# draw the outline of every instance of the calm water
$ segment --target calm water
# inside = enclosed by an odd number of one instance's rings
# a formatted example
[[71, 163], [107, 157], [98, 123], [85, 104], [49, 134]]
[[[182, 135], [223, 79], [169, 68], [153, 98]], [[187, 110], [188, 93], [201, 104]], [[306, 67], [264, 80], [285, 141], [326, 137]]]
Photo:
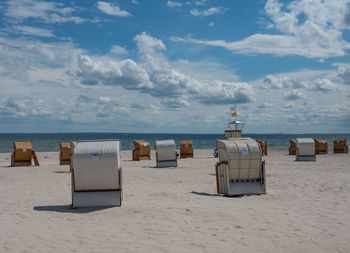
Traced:
[[[225, 134], [146, 134], [124, 133], [11, 133], [1, 134], [0, 132], [0, 153], [8, 153], [13, 151], [13, 141], [18, 140], [27, 140], [31, 141], [34, 150], [38, 152], [59, 151], [59, 147], [58, 143], [64, 141], [92, 140], [101, 139], [117, 139], [121, 140], [121, 146], [123, 150], [129, 150], [133, 149], [133, 140], [138, 139], [142, 139], [150, 142], [152, 147], [154, 146], [156, 140], [167, 139], [174, 139], [178, 146], [181, 139], [192, 139], [193, 141], [194, 148], [200, 149], [215, 148], [215, 139], [223, 139]], [[296, 138], [322, 138], [327, 140], [330, 147], [331, 147], [334, 139], [343, 138], [350, 140], [350, 134], [281, 134], [247, 134], [244, 135], [256, 139], [266, 140], [269, 147], [274, 147], [289, 146], [289, 139]]]

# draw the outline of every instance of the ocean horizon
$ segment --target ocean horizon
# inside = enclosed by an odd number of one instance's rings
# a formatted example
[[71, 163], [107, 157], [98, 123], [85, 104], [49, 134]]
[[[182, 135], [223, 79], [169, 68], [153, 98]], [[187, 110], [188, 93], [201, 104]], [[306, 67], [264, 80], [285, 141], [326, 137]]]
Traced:
[[[104, 139], [119, 139], [121, 142], [121, 150], [133, 150], [133, 140], [141, 139], [150, 142], [152, 148], [153, 148], [156, 140], [174, 139], [178, 149], [179, 147], [180, 140], [187, 139], [192, 139], [194, 148], [197, 149], [210, 149], [215, 148], [215, 141], [218, 139], [225, 139], [224, 133], [220, 134], [205, 134], [183, 133], [123, 133], [101, 132], [69, 132], [65, 133], [0, 133], [0, 153], [9, 153], [13, 151], [13, 141], [31, 141], [33, 148], [36, 152], [55, 152], [59, 151], [59, 142]], [[333, 144], [333, 140], [341, 138], [350, 138], [350, 133], [343, 133], [329, 134], [321, 133], [291, 134], [272, 133], [268, 134], [248, 133], [243, 133], [243, 137], [250, 137], [254, 139], [260, 139], [267, 142], [268, 147], [285, 147], [289, 146], [289, 139], [300, 138], [320, 138], [325, 139], [331, 148]]]

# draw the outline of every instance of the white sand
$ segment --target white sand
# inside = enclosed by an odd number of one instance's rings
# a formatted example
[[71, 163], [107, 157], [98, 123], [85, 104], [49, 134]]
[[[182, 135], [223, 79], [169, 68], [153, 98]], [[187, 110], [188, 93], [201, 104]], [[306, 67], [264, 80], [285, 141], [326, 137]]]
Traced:
[[41, 167], [8, 167], [10, 154], [0, 154], [0, 252], [249, 252], [350, 252], [350, 154], [339, 154], [317, 155], [317, 162], [295, 162], [295, 157], [286, 155], [288, 149], [269, 149], [266, 168], [267, 195], [236, 198], [229, 198], [216, 195], [215, 168], [216, 158], [211, 158], [212, 150], [195, 150], [196, 159], [179, 159], [179, 168], [155, 168], [154, 152], [151, 161], [131, 162], [131, 151], [122, 151], [122, 158], [124, 193], [123, 207], [95, 209], [71, 209], [70, 175], [68, 166], [58, 166], [58, 153], [38, 153]]

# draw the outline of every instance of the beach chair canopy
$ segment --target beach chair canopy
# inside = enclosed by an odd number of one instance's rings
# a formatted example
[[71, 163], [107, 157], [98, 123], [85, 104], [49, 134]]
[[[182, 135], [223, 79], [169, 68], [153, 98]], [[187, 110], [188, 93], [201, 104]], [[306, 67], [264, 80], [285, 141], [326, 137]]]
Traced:
[[313, 139], [311, 138], [297, 138], [296, 141], [298, 151], [298, 155], [303, 156], [311, 156], [315, 155], [315, 143]]
[[175, 160], [177, 159], [176, 154], [176, 148], [175, 141], [173, 140], [158, 140], [156, 141], [157, 159], [159, 161], [170, 161]]
[[74, 148], [72, 156], [72, 167], [74, 176], [75, 191], [92, 190], [108, 190], [119, 189], [120, 185], [119, 179], [120, 161], [120, 142], [117, 140], [109, 141], [102, 140], [100, 141], [91, 141], [77, 142]]
[[229, 180], [240, 180], [257, 179], [261, 177], [261, 171], [262, 153], [260, 145], [254, 140], [250, 138], [233, 138], [226, 140], [216, 140], [216, 146], [219, 152], [219, 162], [227, 161], [228, 165], [229, 173]]
[[14, 149], [14, 157], [15, 161], [27, 161], [31, 160], [32, 156], [32, 147], [31, 142], [27, 141], [16, 141], [13, 143]]

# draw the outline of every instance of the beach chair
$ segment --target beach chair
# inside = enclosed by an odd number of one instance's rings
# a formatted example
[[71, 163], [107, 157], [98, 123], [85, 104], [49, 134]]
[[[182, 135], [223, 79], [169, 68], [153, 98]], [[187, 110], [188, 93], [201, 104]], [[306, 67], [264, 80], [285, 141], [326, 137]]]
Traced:
[[134, 147], [135, 148], [132, 152], [132, 160], [136, 161], [143, 160], [151, 160], [150, 143], [147, 142], [143, 140], [135, 140], [133, 141]]
[[231, 196], [245, 194], [266, 194], [265, 175], [265, 161], [262, 160], [262, 155], [261, 146], [254, 139], [248, 138], [232, 138], [225, 140], [217, 140], [216, 145], [219, 155], [219, 161], [216, 165], [216, 176], [217, 192], [226, 196]]
[[11, 166], [31, 166], [32, 164], [32, 157], [34, 162], [35, 166], [39, 166], [39, 163], [35, 152], [33, 151], [32, 146], [30, 141], [17, 141], [13, 142], [14, 151], [11, 155]]
[[177, 167], [177, 163], [176, 146], [174, 140], [157, 140], [156, 143], [156, 164], [158, 168], [171, 167]]
[[260, 140], [255, 140], [258, 142], [262, 149], [262, 156], [267, 155], [267, 145], [266, 141]]
[[59, 155], [60, 165], [70, 165], [71, 160], [71, 156], [72, 152], [71, 143], [69, 142], [61, 142], [59, 143], [60, 151]]
[[337, 139], [333, 141], [333, 153], [348, 153], [348, 148], [347, 143], [346, 145], [347, 139], [345, 138], [343, 139]]
[[328, 144], [326, 140], [322, 139], [314, 139], [315, 145], [315, 153], [318, 154], [327, 154], [328, 152]]
[[290, 144], [289, 151], [289, 155], [296, 155], [296, 141], [295, 139], [291, 139], [289, 140]]
[[78, 141], [73, 147], [71, 159], [71, 172], [72, 208], [83, 207], [114, 206], [122, 206], [122, 170], [120, 164], [120, 144], [119, 140], [97, 140], [95, 141]]
[[193, 149], [192, 140], [180, 140], [180, 158], [193, 158]]
[[297, 138], [296, 141], [297, 148], [296, 153], [296, 161], [316, 161], [315, 144], [313, 139], [311, 138]]

